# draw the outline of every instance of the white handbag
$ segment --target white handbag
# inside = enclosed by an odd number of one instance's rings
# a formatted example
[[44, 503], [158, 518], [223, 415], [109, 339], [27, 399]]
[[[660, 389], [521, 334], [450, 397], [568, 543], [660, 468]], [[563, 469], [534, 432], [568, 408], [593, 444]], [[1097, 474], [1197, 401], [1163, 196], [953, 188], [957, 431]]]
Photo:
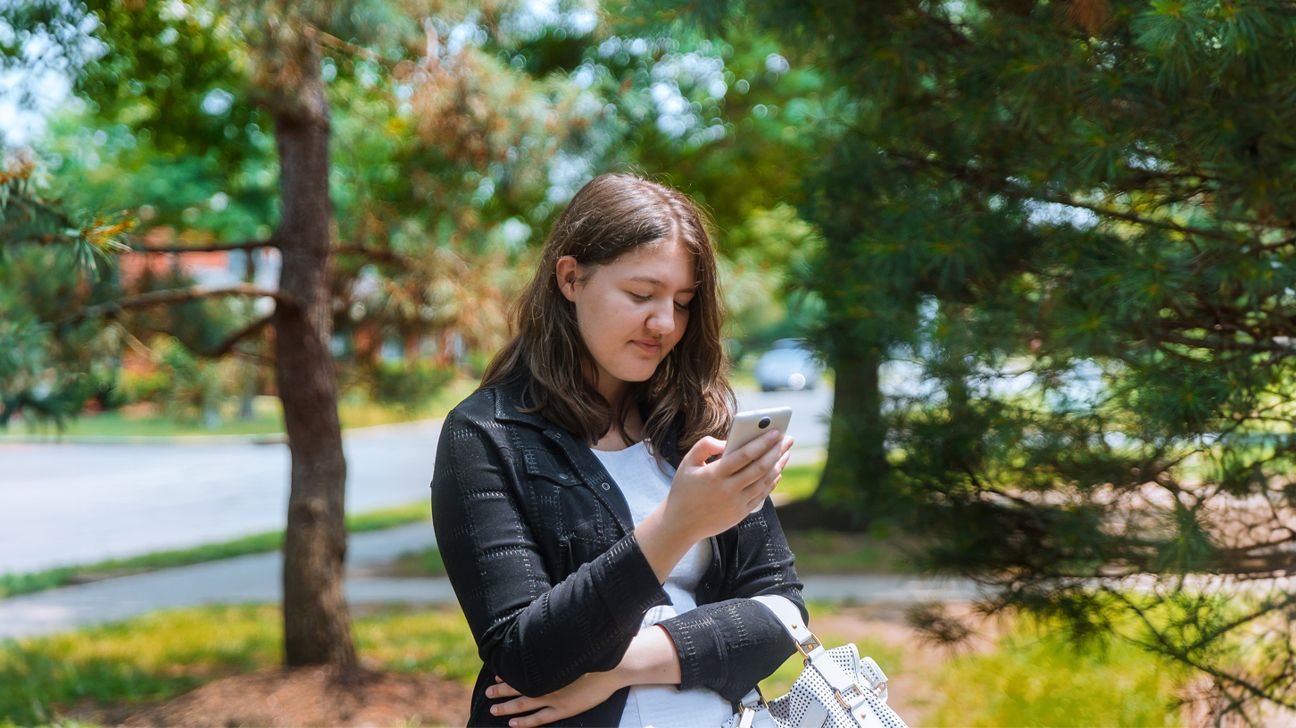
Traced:
[[802, 621], [800, 611], [791, 601], [779, 596], [760, 596], [752, 598], [771, 610], [788, 631], [805, 660], [805, 668], [786, 695], [766, 702], [755, 689], [743, 698], [741, 711], [732, 716], [722, 728], [907, 728], [906, 724], [888, 705], [887, 677], [872, 658], [860, 656], [854, 643], [826, 650]]

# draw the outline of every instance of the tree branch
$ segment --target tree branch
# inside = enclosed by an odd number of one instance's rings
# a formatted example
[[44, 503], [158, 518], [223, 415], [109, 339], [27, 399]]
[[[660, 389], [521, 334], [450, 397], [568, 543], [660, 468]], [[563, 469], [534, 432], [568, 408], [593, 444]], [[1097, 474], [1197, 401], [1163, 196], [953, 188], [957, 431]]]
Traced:
[[1273, 343], [1268, 344], [1258, 341], [1250, 342], [1208, 337], [1197, 339], [1181, 335], [1175, 332], [1163, 331], [1152, 333], [1156, 338], [1164, 342], [1180, 345], [1197, 349], [1206, 349], [1217, 352], [1224, 351], [1238, 351], [1260, 353], [1280, 353], [1286, 355], [1293, 353], [1293, 346], [1285, 344]]
[[369, 49], [347, 41], [325, 31], [311, 24], [307, 24], [304, 29], [306, 34], [320, 44], [351, 55], [360, 57], [393, 70], [399, 62], [390, 60]]
[[1147, 218], [1136, 214], [1078, 201], [1067, 195], [1053, 194], [1030, 190], [1000, 179], [996, 176], [960, 165], [894, 150], [888, 150], [889, 154], [910, 163], [940, 169], [960, 180], [988, 188], [994, 191], [1024, 199], [1033, 199], [1088, 210], [1104, 217], [1121, 220], [1144, 226], [1173, 231], [1189, 236], [1196, 236], [1233, 243], [1239, 239], [1223, 231], [1185, 226], [1173, 222]]
[[58, 325], [67, 325], [88, 318], [103, 316], [112, 317], [124, 310], [154, 306], [174, 304], [200, 300], [235, 296], [268, 297], [272, 298], [280, 305], [298, 307], [299, 303], [293, 298], [279, 291], [258, 288], [250, 285], [239, 285], [214, 289], [197, 286], [188, 288], [158, 290], [87, 307], [61, 320]]
[[1163, 630], [1157, 627], [1142, 608], [1137, 605], [1119, 590], [1103, 586], [1102, 590], [1125, 604], [1143, 624], [1156, 641], [1155, 645], [1127, 636], [1122, 636], [1127, 641], [1178, 660], [1211, 676], [1220, 682], [1230, 684], [1254, 696], [1272, 701], [1284, 707], [1292, 708], [1296, 706], [1291, 700], [1283, 700], [1279, 696], [1270, 694], [1261, 688], [1239, 676], [1226, 673], [1200, 660], [1194, 659], [1186, 649], [1172, 644], [1167, 638]]
[[340, 245], [333, 248], [334, 252], [340, 255], [360, 255], [378, 262], [392, 263], [407, 267], [414, 267], [414, 261], [406, 256], [387, 248], [376, 248], [359, 245]]
[[200, 356], [208, 358], [219, 358], [225, 356], [240, 342], [258, 333], [266, 327], [274, 318], [274, 313], [272, 312], [261, 318], [255, 320], [234, 333], [221, 343], [209, 349], [202, 349], [190, 346], [191, 351]]
[[21, 194], [14, 194], [9, 197], [9, 202], [15, 202], [27, 208], [28, 214], [34, 216], [38, 213], [50, 216], [66, 228], [81, 230], [81, 225], [72, 220], [66, 213], [36, 198]]
[[141, 253], [175, 253], [198, 252], [215, 252], [241, 250], [249, 250], [263, 248], [277, 248], [277, 243], [273, 240], [251, 240], [234, 243], [219, 243], [207, 245], [185, 246], [178, 245], [172, 246], [149, 246], [132, 243], [130, 252]]

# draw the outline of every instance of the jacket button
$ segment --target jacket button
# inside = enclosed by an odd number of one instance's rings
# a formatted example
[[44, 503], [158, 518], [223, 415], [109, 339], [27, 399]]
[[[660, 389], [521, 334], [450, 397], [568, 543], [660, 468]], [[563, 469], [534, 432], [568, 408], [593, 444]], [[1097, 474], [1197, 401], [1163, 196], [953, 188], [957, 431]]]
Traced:
[[602, 482], [601, 485], [600, 483], [601, 487], [604, 491], [609, 491], [610, 489], [610, 484], [607, 482]]

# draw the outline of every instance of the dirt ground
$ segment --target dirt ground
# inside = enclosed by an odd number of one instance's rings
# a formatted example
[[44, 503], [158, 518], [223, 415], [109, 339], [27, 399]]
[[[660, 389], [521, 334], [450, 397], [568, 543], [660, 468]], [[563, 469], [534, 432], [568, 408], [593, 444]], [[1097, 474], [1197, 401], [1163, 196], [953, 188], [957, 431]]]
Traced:
[[326, 668], [304, 668], [293, 670], [278, 669], [235, 676], [210, 683], [174, 699], [142, 708], [116, 708], [75, 711], [69, 717], [104, 725], [145, 726], [188, 726], [196, 728], [230, 728], [241, 726], [462, 726], [467, 721], [470, 687], [430, 675], [395, 674], [366, 671], [347, 681], [340, 681]]

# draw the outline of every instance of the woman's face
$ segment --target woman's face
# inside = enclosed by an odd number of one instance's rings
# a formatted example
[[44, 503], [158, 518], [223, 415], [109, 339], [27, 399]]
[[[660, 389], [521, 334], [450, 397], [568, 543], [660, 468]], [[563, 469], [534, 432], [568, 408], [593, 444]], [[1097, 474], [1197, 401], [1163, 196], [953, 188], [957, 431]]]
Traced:
[[599, 380], [595, 384], [596, 389], [611, 403], [619, 400], [627, 383], [650, 379], [659, 364], [680, 340], [688, 323], [689, 305], [695, 295], [694, 256], [674, 239], [640, 246], [605, 265], [581, 266], [571, 255], [558, 259], [556, 269], [561, 291], [574, 304], [579, 331], [597, 366]]

